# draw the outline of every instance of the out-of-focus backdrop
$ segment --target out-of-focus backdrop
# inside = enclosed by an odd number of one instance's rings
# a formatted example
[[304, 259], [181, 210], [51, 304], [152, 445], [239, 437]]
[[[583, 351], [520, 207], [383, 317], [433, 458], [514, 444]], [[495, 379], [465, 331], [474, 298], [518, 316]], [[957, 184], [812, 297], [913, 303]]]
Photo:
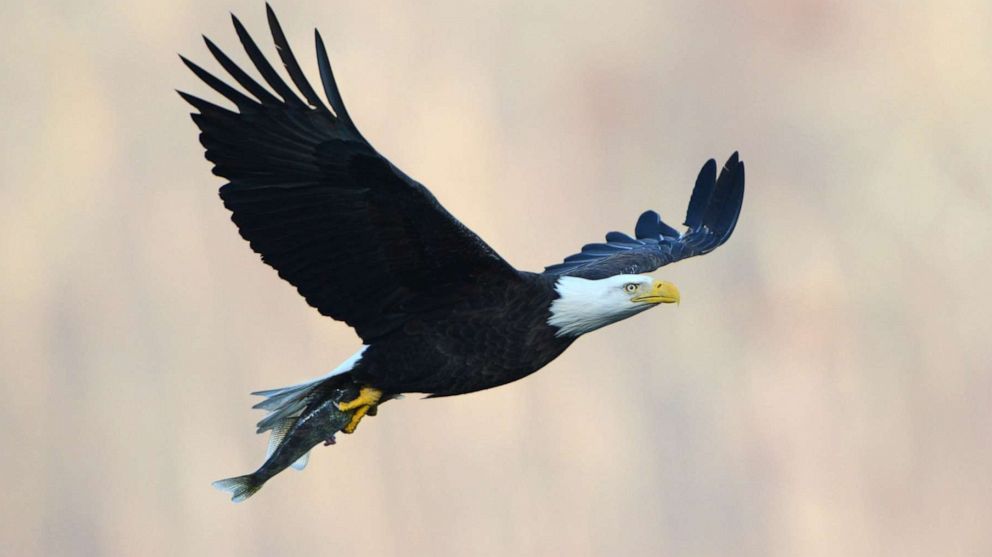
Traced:
[[203, 32], [245, 62], [227, 13], [236, 12], [274, 60], [261, 0], [116, 2], [4, 2], [0, 84], [0, 363], [2, 367], [0, 544], [9, 555], [535, 555], [836, 556], [992, 554], [992, 196], [989, 145], [992, 122], [992, 4], [982, 0], [941, 3], [800, 1], [315, 2], [279, 1], [273, 6], [313, 80], [312, 28], [320, 26], [350, 111], [367, 137], [397, 165], [429, 186], [446, 206], [519, 268], [537, 270], [612, 229], [628, 230], [646, 207], [679, 222], [700, 164], [739, 149], [749, 166], [744, 212], [732, 241], [716, 252], [655, 273], [681, 285], [682, 307], [667, 306], [589, 335], [540, 373], [503, 388], [450, 399], [398, 401], [332, 448], [318, 448], [307, 471], [280, 474], [249, 502], [235, 507], [210, 481], [250, 471], [262, 460], [265, 440], [254, 434], [251, 390], [280, 386], [326, 372], [356, 350], [360, 341], [346, 326], [321, 317], [254, 255], [230, 223], [177, 88], [218, 99], [179, 63], [177, 51], [216, 70], [199, 36]]

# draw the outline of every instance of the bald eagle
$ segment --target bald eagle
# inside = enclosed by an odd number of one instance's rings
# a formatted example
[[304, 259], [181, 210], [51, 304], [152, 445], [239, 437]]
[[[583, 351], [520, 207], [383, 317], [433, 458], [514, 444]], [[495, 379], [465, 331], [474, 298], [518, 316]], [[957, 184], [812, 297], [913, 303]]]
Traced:
[[364, 343], [358, 353], [327, 375], [299, 385], [255, 393], [267, 397], [256, 406], [270, 412], [258, 426], [259, 432], [272, 430], [277, 446], [301, 417], [333, 397], [349, 396], [333, 403], [349, 417], [340, 431], [351, 434], [363, 417], [385, 401], [405, 393], [425, 393], [433, 397], [463, 394], [508, 384], [537, 371], [556, 358], [580, 336], [665, 303], [679, 302], [679, 292], [673, 284], [644, 275], [671, 262], [707, 253], [726, 242], [736, 226], [744, 192], [744, 166], [735, 152], [718, 172], [715, 160], [706, 161], [697, 177], [681, 232], [663, 222], [654, 210], [642, 213], [631, 236], [617, 231], [537, 273], [518, 270], [445, 209], [427, 188], [393, 165], [363, 137], [343, 103], [320, 33], [315, 34], [317, 63], [324, 99], [305, 77], [271, 8], [267, 8], [268, 22], [279, 57], [292, 85], [280, 76], [236, 17], [231, 19], [246, 54], [267, 87], [248, 74], [206, 37], [206, 47], [240, 90], [182, 57], [191, 72], [235, 106], [233, 111], [184, 92], [179, 94], [197, 110], [192, 116], [214, 173], [228, 180], [219, 193], [240, 233], [257, 253], [322, 314], [352, 326]]

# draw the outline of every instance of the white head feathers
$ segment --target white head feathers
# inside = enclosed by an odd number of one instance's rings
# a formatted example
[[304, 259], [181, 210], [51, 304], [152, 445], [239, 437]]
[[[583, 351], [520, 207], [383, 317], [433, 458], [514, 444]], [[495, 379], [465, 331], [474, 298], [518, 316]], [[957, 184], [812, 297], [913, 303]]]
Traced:
[[561, 277], [555, 285], [559, 297], [551, 303], [548, 324], [558, 328], [557, 336], [578, 336], [632, 316], [654, 306], [654, 304], [634, 302], [632, 298], [643, 292], [650, 290], [654, 281], [650, 276], [634, 275], [616, 275], [605, 279], [593, 280], [567, 276]]

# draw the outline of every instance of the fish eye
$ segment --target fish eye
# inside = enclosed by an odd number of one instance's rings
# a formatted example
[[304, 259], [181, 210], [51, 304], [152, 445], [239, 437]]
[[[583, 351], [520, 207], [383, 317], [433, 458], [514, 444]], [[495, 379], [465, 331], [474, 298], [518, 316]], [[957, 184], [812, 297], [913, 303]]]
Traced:
[[635, 283], [628, 283], [624, 285], [624, 287], [625, 292], [632, 293], [637, 290], [637, 284]]

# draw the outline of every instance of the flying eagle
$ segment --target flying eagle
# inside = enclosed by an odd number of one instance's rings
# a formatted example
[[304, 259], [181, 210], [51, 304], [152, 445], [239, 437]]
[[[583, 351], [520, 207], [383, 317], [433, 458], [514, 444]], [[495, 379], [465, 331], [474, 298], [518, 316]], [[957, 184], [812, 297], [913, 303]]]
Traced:
[[269, 461], [254, 474], [215, 483], [241, 501], [293, 461], [303, 465], [311, 447], [338, 431], [352, 433], [365, 414], [374, 414], [379, 404], [405, 393], [425, 393], [433, 397], [470, 393], [514, 382], [544, 367], [584, 334], [679, 298], [676, 286], [644, 274], [670, 263], [709, 252], [727, 241], [737, 224], [744, 192], [744, 165], [734, 152], [718, 174], [715, 160], [706, 161], [697, 177], [681, 233], [661, 220], [653, 210], [642, 213], [631, 236], [617, 231], [537, 273], [518, 270], [441, 206], [428, 189], [393, 165], [364, 139], [344, 105], [319, 31], [315, 35], [317, 63], [325, 101], [307, 81], [271, 8], [267, 6], [268, 21], [277, 51], [292, 86], [279, 75], [235, 16], [232, 21], [243, 48], [267, 87], [240, 68], [208, 38], [205, 45], [240, 90], [182, 57], [193, 73], [237, 108], [233, 111], [180, 91], [198, 112], [191, 114], [214, 173], [228, 181], [219, 192], [241, 234], [256, 252], [322, 314], [352, 326], [364, 342], [360, 351], [326, 376], [299, 385], [255, 393], [267, 397], [256, 406], [270, 412], [258, 425], [258, 432], [272, 431]]

